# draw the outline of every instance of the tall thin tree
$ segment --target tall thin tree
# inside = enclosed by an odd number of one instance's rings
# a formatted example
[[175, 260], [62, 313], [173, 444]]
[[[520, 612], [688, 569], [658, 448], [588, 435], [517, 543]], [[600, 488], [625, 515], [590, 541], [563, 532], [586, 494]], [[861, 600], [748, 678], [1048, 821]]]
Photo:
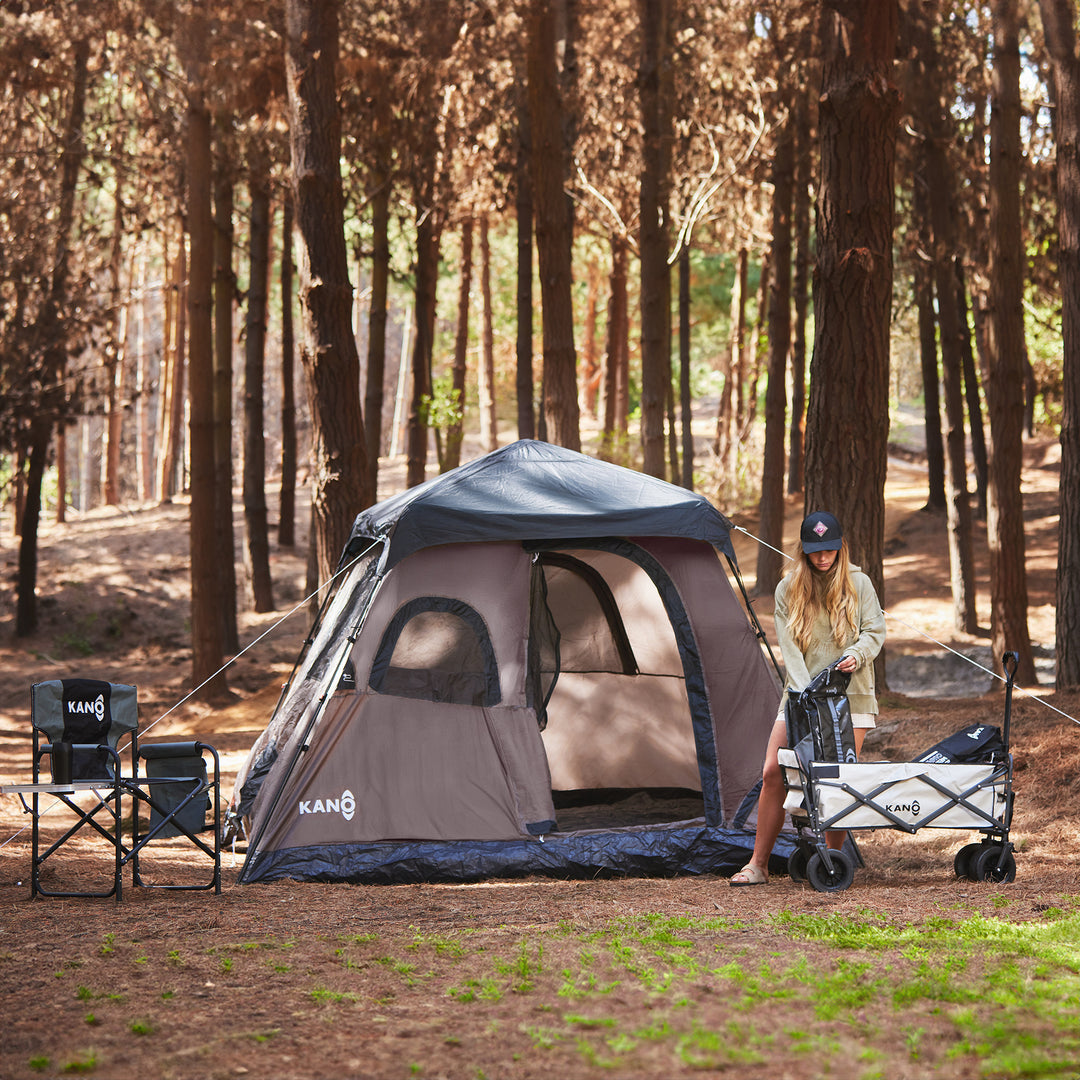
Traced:
[[538, 257], [541, 298], [543, 355], [543, 405], [547, 439], [572, 450], [581, 449], [572, 299], [572, 272], [568, 234], [570, 220], [565, 199], [563, 109], [556, 59], [555, 9], [551, 0], [530, 0], [528, 15], [528, 51], [527, 66], [532, 183], [535, 214], [534, 225]]
[[289, 549], [295, 545], [295, 526], [297, 463], [297, 434], [295, 400], [295, 343], [293, 309], [294, 301], [294, 266], [293, 243], [294, 217], [291, 191], [286, 190], [283, 199], [282, 226], [282, 243], [280, 269], [281, 311], [281, 475], [279, 504], [278, 544]]
[[81, 38], [75, 45], [73, 63], [73, 87], [62, 137], [59, 206], [55, 227], [52, 270], [39, 317], [40, 340], [44, 342], [41, 370], [42, 395], [29, 426], [29, 456], [21, 524], [15, 634], [21, 637], [34, 633], [38, 625], [37, 579], [38, 531], [42, 506], [43, 482], [48, 453], [57, 424], [63, 420], [66, 353], [63, 337], [62, 316], [68, 288], [70, 248], [74, 223], [77, 182], [85, 151], [84, 119], [88, 84], [89, 43]]
[[378, 95], [376, 119], [373, 124], [374, 144], [370, 166], [370, 197], [372, 212], [372, 259], [368, 325], [368, 348], [365, 381], [364, 414], [369, 488], [377, 492], [378, 463], [382, 448], [382, 419], [386, 362], [386, 335], [390, 270], [390, 252], [389, 231], [392, 188], [389, 124], [389, 105], [385, 95]]
[[893, 275], [892, 257], [895, 142], [901, 100], [893, 77], [899, 14], [897, 0], [825, 0], [822, 89], [819, 101], [820, 181], [817, 222], [817, 265], [814, 290], [815, 327], [808, 410], [805, 505], [808, 510], [831, 510], [841, 518], [854, 553], [883, 599], [884, 486], [887, 455], [889, 334]]
[[769, 305], [769, 354], [768, 379], [765, 396], [765, 435], [761, 487], [759, 533], [764, 542], [758, 546], [756, 592], [771, 596], [783, 573], [784, 479], [786, 429], [786, 376], [791, 333], [792, 228], [795, 158], [794, 112], [790, 111], [778, 135], [772, 165], [772, 288]]
[[991, 448], [988, 458], [988, 508], [987, 527], [990, 556], [991, 598], [991, 638], [995, 662], [1000, 667], [1006, 649], [1018, 653], [1017, 679], [1030, 684], [1036, 679], [1027, 619], [1028, 598], [1021, 479], [1023, 455], [1025, 353], [1023, 300], [1024, 266], [1020, 200], [1021, 130], [1019, 15], [1016, 0], [995, 0], [993, 7], [994, 54], [990, 128], [990, 189], [989, 193], [990, 243], [990, 309], [986, 342], [991, 376], [987, 383], [990, 417]]
[[452, 415], [447, 425], [445, 448], [440, 463], [440, 471], [444, 472], [458, 467], [461, 462], [461, 451], [464, 432], [464, 416], [469, 333], [469, 323], [473, 260], [474, 218], [470, 212], [461, 225], [461, 254], [459, 268], [459, 291], [454, 353], [451, 374]]
[[1063, 363], [1063, 406], [1060, 439], [1061, 446], [1060, 499], [1056, 593], [1056, 689], [1080, 688], [1080, 58], [1077, 54], [1076, 10], [1072, 0], [1040, 0], [1039, 6], [1048, 51], [1052, 59], [1056, 107], [1054, 121], [1058, 218], [1058, 264], [1062, 301]]
[[532, 439], [536, 433], [536, 421], [534, 401], [533, 344], [533, 203], [531, 169], [531, 134], [529, 120], [527, 83], [523, 73], [519, 73], [516, 98], [517, 140], [514, 176], [514, 184], [517, 262], [516, 267], [516, 376], [517, 424], [519, 438]]
[[190, 242], [188, 293], [191, 489], [190, 532], [192, 597], [191, 606], [193, 683], [208, 700], [221, 697], [229, 690], [222, 665], [225, 653], [224, 627], [220, 615], [221, 575], [217, 542], [215, 494], [213, 332], [212, 311], [213, 289], [213, 248], [211, 118], [204, 99], [208, 32], [205, 0], [193, 0], [185, 27], [187, 114], [187, 217]]
[[269, 156], [260, 136], [256, 135], [249, 150], [248, 182], [250, 202], [249, 280], [245, 339], [243, 500], [254, 608], [257, 613], [274, 610], [273, 591], [269, 560], [268, 515], [265, 490], [264, 383], [267, 319], [271, 215]]
[[222, 619], [226, 652], [239, 651], [237, 604], [235, 534], [233, 516], [233, 373], [234, 307], [237, 289], [233, 259], [234, 237], [234, 184], [232, 163], [235, 149], [230, 120], [219, 112], [213, 122], [214, 158], [213, 204], [214, 254], [213, 331], [214, 335], [213, 382], [213, 418], [215, 517], [221, 587], [217, 608]]
[[641, 26], [641, 45], [638, 83], [643, 132], [640, 195], [641, 333], [642, 386], [641, 391], [641, 435], [644, 472], [655, 477], [665, 477], [664, 408], [670, 389], [671, 274], [668, 262], [670, 222], [669, 200], [671, 179], [672, 132], [671, 101], [667, 88], [672, 61], [670, 0], [639, 0], [638, 9]]
[[341, 135], [336, 96], [336, 73], [339, 44], [338, 0], [286, 0], [286, 79], [289, 97], [292, 190], [300, 247], [301, 286], [300, 295], [304, 329], [302, 351], [312, 409], [313, 467], [313, 537], [320, 581], [328, 580], [342, 555], [356, 512], [372, 503], [360, 401], [359, 362], [351, 324], [352, 290], [349, 280], [343, 220], [343, 198], [340, 169]]
[[913, 31], [917, 45], [916, 112], [925, 130], [921, 146], [927, 187], [927, 206], [930, 215], [931, 259], [940, 340], [945, 419], [945, 468], [947, 495], [946, 505], [954, 629], [972, 634], [977, 632], [972, 513], [967, 482], [967, 442], [965, 434], [963, 375], [963, 340], [968, 331], [957, 304], [954, 263], [957, 254], [956, 213], [956, 179], [947, 154], [956, 132], [946, 99], [947, 88], [940, 85], [935, 29], [928, 16], [914, 22]]
[[498, 430], [495, 379], [493, 309], [492, 302], [490, 220], [486, 213], [480, 217], [481, 281], [481, 354], [478, 366], [478, 398], [481, 442], [485, 450], [492, 451], [498, 448]]

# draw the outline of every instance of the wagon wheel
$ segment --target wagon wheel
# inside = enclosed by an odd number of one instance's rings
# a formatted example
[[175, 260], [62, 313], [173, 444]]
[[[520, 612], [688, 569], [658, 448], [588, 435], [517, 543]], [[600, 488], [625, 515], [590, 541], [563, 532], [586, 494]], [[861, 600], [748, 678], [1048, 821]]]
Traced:
[[854, 865], [845, 853], [839, 850], [830, 850], [829, 855], [833, 865], [831, 872], [820, 853], [815, 852], [808, 861], [806, 871], [807, 879], [814, 889], [820, 892], [833, 892], [846, 890], [854, 879]]
[[954, 871], [957, 878], [968, 878], [974, 880], [972, 876], [974, 861], [983, 849], [984, 845], [980, 843], [970, 843], [959, 850], [954, 859]]
[[1011, 882], [1015, 880], [1016, 872], [1016, 863], [1012, 851], [1006, 852], [999, 870], [998, 865], [1002, 850], [999, 845], [989, 845], [972, 861], [971, 878], [976, 881]]
[[806, 880], [807, 865], [812, 853], [812, 849], [800, 842], [788, 857], [788, 873], [793, 882], [801, 882]]

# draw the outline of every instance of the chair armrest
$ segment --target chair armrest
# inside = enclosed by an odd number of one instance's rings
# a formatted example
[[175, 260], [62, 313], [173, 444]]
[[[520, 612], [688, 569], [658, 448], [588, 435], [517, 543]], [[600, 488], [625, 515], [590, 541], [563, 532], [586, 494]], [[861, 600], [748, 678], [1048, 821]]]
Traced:
[[159, 759], [164, 758], [201, 756], [202, 751], [209, 748], [206, 744], [196, 741], [179, 742], [140, 743], [138, 749], [139, 757], [145, 759]]

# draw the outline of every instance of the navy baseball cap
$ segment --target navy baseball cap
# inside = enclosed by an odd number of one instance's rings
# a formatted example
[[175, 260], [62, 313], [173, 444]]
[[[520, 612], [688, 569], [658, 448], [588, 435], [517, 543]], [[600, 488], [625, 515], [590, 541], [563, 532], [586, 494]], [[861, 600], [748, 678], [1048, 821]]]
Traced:
[[827, 512], [814, 512], [807, 516], [802, 523], [800, 535], [802, 550], [807, 554], [822, 551], [839, 551], [842, 545], [842, 531], [839, 523], [833, 515]]

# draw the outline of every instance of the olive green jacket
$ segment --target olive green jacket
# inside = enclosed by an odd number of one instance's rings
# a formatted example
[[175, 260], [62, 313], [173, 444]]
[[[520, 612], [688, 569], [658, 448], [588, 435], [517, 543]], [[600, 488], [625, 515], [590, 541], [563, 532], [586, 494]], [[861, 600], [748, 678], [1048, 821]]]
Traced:
[[858, 633], [851, 636], [843, 646], [838, 646], [832, 637], [832, 628], [826, 612], [820, 612], [813, 626], [810, 644], [805, 654], [795, 645], [787, 631], [788, 611], [786, 595], [791, 578], [785, 575], [775, 590], [775, 627], [786, 672], [787, 690], [798, 692], [805, 688], [814, 676], [844, 655], [855, 657], [857, 666], [850, 679], [848, 697], [851, 712], [877, 714], [873, 661], [883, 646], [886, 631], [884, 614], [870, 579], [856, 566], [852, 565], [852, 577], [858, 600]]

